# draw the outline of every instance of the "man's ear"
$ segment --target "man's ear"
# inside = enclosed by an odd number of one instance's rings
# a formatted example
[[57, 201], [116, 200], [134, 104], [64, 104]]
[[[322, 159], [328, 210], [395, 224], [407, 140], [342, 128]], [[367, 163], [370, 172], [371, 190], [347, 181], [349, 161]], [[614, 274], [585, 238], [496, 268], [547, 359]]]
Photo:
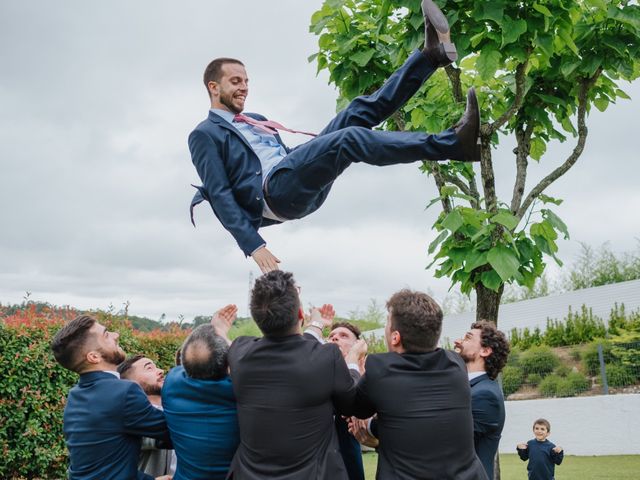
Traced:
[[493, 352], [491, 347], [481, 347], [481, 349], [479, 353], [480, 355], [483, 359], [487, 358], [492, 355]]
[[91, 350], [85, 354], [85, 361], [89, 364], [98, 364], [102, 359], [101, 354], [95, 350]]
[[390, 337], [391, 341], [391, 345], [395, 347], [401, 347], [402, 345], [402, 340], [400, 332], [396, 330], [395, 330], [391, 332]]
[[215, 95], [216, 97], [218, 94], [219, 85], [217, 82], [213, 81], [209, 81], [207, 85], [208, 90], [211, 96]]

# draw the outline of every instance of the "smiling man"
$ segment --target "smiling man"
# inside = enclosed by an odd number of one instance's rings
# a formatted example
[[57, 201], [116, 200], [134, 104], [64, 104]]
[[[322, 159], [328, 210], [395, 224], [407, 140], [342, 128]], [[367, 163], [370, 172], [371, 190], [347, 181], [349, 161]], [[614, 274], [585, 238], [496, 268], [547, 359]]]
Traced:
[[[122, 379], [133, 381], [141, 387], [151, 404], [159, 410], [163, 410], [161, 396], [161, 392], [164, 382], [164, 371], [156, 366], [154, 362], [143, 355], [138, 354], [128, 357], [125, 361], [118, 365], [117, 371]], [[142, 441], [141, 453], [138, 465], [138, 469], [154, 477], [174, 474], [177, 463], [174, 451], [161, 442], [145, 436]]]
[[138, 384], [120, 380], [117, 367], [126, 357], [118, 343], [119, 333], [110, 331], [90, 316], [82, 315], [69, 322], [58, 331], [51, 342], [51, 348], [56, 359], [62, 367], [80, 374], [79, 383], [70, 390], [64, 412], [64, 435], [69, 453], [68, 479], [73, 480], [152, 480], [153, 477], [137, 470], [137, 465], [142, 436], [168, 440], [168, 431], [162, 412], [152, 406]]
[[257, 231], [262, 227], [305, 217], [315, 211], [324, 203], [335, 180], [351, 163], [360, 162], [382, 166], [426, 160], [443, 160], [480, 161], [479, 135], [480, 115], [474, 89], [469, 90], [466, 112], [457, 124], [445, 131], [434, 135], [421, 132], [387, 132], [373, 129], [405, 104], [437, 69], [450, 64], [458, 58], [455, 47], [451, 41], [447, 19], [432, 0], [423, 0], [422, 5], [425, 23], [425, 44], [423, 50], [413, 52], [402, 66], [374, 94], [357, 97], [342, 111], [313, 139], [291, 150], [286, 147], [278, 134], [278, 130], [292, 131], [257, 114], [242, 114], [249, 91], [249, 79], [243, 62], [232, 58], [217, 58], [206, 67], [203, 80], [210, 99], [210, 114], [189, 136], [189, 146], [193, 163], [203, 183], [191, 202], [191, 217], [193, 222], [193, 206], [207, 200], [225, 229], [229, 231], [245, 254], [252, 257], [264, 273], [277, 269], [280, 260], [267, 249], [265, 241]]
[[498, 330], [493, 322], [481, 321], [472, 324], [470, 330], [461, 338], [454, 342], [455, 351], [460, 354], [466, 365], [471, 388], [472, 412], [474, 427], [474, 444], [476, 452], [481, 461], [489, 479], [493, 479], [494, 462], [505, 421], [505, 410], [503, 394], [496, 378], [505, 366], [510, 349], [508, 341], [504, 333]]

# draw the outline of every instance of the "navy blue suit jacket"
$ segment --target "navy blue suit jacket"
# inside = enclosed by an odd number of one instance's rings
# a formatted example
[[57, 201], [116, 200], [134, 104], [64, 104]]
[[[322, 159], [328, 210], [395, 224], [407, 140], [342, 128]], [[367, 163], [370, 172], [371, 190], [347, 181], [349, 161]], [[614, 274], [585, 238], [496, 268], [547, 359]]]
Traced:
[[[279, 222], [261, 217], [264, 207], [262, 167], [259, 158], [241, 133], [220, 116], [210, 111], [208, 118], [199, 124], [190, 135], [188, 141], [193, 163], [203, 184], [198, 190], [191, 203], [191, 217], [193, 222], [193, 207], [205, 199], [210, 203], [215, 214], [226, 230], [230, 232], [247, 257], [259, 247], [266, 243], [258, 233], [260, 227], [274, 224]], [[263, 116], [246, 112], [245, 115], [261, 120], [267, 120]], [[289, 151], [277, 134], [276, 139]]]
[[498, 382], [489, 378], [487, 374], [485, 374], [470, 380], [473, 419], [474, 425], [474, 438], [475, 450], [482, 463], [489, 478], [493, 479], [494, 463], [494, 458], [497, 452], [505, 420], [505, 408], [503, 395]]
[[78, 384], [70, 390], [64, 412], [64, 434], [70, 458], [69, 473], [69, 480], [115, 480], [152, 479], [152, 477], [137, 470], [142, 436], [168, 440], [168, 433], [163, 413], [152, 406], [139, 385], [131, 381], [119, 379], [110, 373], [98, 371], [81, 374]]
[[235, 398], [229, 375], [220, 380], [193, 379], [187, 376], [183, 367], [179, 366], [172, 369], [166, 377], [162, 391], [162, 404], [169, 428], [173, 445], [178, 459], [174, 480], [221, 480], [225, 479], [233, 456], [240, 441]]

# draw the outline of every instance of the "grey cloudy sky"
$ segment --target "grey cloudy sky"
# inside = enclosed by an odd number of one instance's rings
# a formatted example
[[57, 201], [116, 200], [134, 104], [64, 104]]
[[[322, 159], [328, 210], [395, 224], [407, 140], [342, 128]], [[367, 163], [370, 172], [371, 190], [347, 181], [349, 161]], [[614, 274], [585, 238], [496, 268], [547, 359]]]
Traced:
[[[260, 112], [295, 128], [319, 132], [335, 112], [335, 92], [305, 59], [316, 50], [316, 38], [307, 31], [310, 17], [321, 1], [128, 1], [88, 2], [84, 0], [39, 1], [5, 0], [0, 5], [0, 303], [20, 302], [27, 290], [34, 299], [86, 308], [104, 308], [130, 301], [130, 313], [158, 318], [163, 312], [170, 318], [208, 313], [227, 303], [238, 303], [241, 315], [246, 313], [248, 276], [260, 274], [254, 263], [245, 257], [205, 204], [196, 211], [197, 230], [188, 221], [188, 204], [193, 192], [190, 183], [199, 183], [185, 140], [190, 130], [207, 115], [208, 100], [201, 82], [202, 70], [213, 57], [228, 56], [244, 59], [252, 83], [246, 110]], [[407, 287], [431, 291], [442, 300], [449, 282], [433, 279], [433, 271], [426, 271], [426, 246], [436, 236], [430, 229], [438, 209], [423, 210], [436, 191], [432, 182], [413, 165], [384, 168], [354, 165], [337, 181], [324, 208], [305, 219], [261, 230], [271, 250], [282, 259], [282, 268], [294, 272], [308, 303], [333, 302], [339, 314], [367, 305], [371, 297], [382, 302], [396, 289]], [[636, 101], [621, 101], [604, 114], [592, 111], [587, 149], [577, 166], [545, 193], [566, 199], [556, 211], [568, 224], [573, 240], [561, 243], [560, 257], [570, 263], [579, 249], [578, 240], [596, 246], [608, 240], [616, 251], [634, 249], [640, 232], [637, 138], [637, 106], [640, 84], [622, 86]], [[496, 173], [500, 195], [510, 198], [515, 170], [507, 142], [496, 155]], [[554, 146], [541, 165], [532, 165], [529, 186], [561, 162], [570, 146]], [[287, 136], [290, 144], [305, 140]]]

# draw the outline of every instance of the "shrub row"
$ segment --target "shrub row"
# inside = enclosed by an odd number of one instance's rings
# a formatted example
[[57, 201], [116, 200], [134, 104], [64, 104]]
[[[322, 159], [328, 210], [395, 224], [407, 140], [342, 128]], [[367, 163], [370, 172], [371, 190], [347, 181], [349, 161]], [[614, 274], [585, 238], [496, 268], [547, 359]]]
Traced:
[[525, 328], [521, 330], [516, 328], [512, 329], [510, 333], [510, 340], [512, 347], [517, 347], [523, 351], [535, 346], [547, 345], [553, 347], [568, 346], [589, 343], [596, 339], [608, 336], [615, 336], [630, 332], [640, 332], [640, 310], [629, 313], [625, 311], [624, 305], [615, 304], [610, 313], [607, 325], [601, 318], [593, 314], [592, 310], [583, 305], [579, 312], [573, 312], [570, 307], [567, 315], [562, 321], [554, 320], [548, 318], [544, 332], [537, 327], [532, 330]]

